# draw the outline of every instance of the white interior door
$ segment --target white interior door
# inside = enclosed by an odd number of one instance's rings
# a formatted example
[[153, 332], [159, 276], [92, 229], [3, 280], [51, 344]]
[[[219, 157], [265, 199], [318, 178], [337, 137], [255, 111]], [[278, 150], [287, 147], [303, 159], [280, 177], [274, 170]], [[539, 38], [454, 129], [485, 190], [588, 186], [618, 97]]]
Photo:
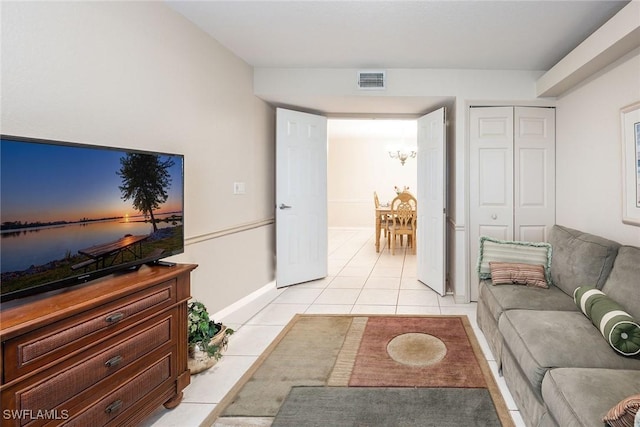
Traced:
[[527, 107], [515, 107], [514, 172], [514, 186], [515, 190], [514, 211], [514, 239], [522, 241], [544, 242], [548, 241], [548, 235], [555, 221], [555, 108]]
[[446, 162], [445, 131], [445, 108], [441, 108], [418, 119], [417, 144], [418, 148], [417, 165], [417, 207], [418, 211], [417, 232], [417, 278], [442, 296], [445, 294], [446, 276], [446, 214], [445, 210], [446, 202], [446, 189], [445, 166]]
[[505, 240], [512, 240], [514, 225], [513, 202], [513, 107], [472, 107], [470, 111], [470, 186], [469, 255], [470, 297], [471, 301], [478, 301], [478, 286], [477, 263], [480, 236], [487, 236]]
[[276, 122], [276, 260], [276, 286], [282, 287], [326, 277], [328, 270], [327, 182], [327, 121], [326, 117], [278, 108]]

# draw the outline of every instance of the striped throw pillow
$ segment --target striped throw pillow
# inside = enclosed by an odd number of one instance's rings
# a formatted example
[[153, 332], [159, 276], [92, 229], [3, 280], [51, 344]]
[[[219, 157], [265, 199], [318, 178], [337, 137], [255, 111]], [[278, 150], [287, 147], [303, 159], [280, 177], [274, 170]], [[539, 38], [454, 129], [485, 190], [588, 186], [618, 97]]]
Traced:
[[640, 354], [640, 325], [617, 303], [599, 290], [589, 286], [577, 287], [574, 293], [574, 300], [576, 304], [580, 309], [592, 322], [600, 331], [603, 336], [614, 349], [619, 353], [625, 356], [635, 356]]
[[603, 422], [612, 427], [634, 427], [634, 419], [638, 418], [638, 413], [640, 409], [640, 394], [635, 394], [624, 399], [609, 410], [602, 420]]
[[550, 269], [551, 264], [552, 249], [550, 243], [538, 242], [510, 241], [499, 240], [485, 236], [480, 237], [479, 254], [477, 270], [480, 279], [491, 279], [490, 262], [520, 263], [538, 265], [543, 265], [545, 269], [545, 275], [547, 283], [551, 283]]
[[494, 285], [507, 284], [516, 284], [544, 288], [549, 288], [545, 277], [544, 265], [537, 265], [517, 263], [490, 262], [491, 279]]

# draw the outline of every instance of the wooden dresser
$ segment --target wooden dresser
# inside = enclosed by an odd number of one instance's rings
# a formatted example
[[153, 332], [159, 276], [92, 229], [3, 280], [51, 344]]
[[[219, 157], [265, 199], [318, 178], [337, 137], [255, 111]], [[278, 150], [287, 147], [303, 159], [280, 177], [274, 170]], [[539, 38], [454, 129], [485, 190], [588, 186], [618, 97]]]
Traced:
[[138, 270], [109, 276], [84, 284], [58, 291], [3, 303], [0, 309], [1, 367], [1, 405], [0, 418], [2, 426], [68, 425], [72, 426], [137, 425], [160, 405], [171, 409], [180, 403], [183, 388], [189, 384], [190, 374], [187, 365], [187, 301], [190, 296], [190, 273], [197, 265], [185, 264], [172, 267], [143, 266]]

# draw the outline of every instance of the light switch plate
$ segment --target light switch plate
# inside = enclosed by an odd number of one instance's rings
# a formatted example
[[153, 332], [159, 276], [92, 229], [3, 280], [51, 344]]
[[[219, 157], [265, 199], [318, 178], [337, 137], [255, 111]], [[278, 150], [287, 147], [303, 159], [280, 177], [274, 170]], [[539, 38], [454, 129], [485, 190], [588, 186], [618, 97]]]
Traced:
[[246, 190], [246, 187], [244, 182], [234, 182], [233, 187], [233, 192], [236, 196], [237, 195], [245, 194]]

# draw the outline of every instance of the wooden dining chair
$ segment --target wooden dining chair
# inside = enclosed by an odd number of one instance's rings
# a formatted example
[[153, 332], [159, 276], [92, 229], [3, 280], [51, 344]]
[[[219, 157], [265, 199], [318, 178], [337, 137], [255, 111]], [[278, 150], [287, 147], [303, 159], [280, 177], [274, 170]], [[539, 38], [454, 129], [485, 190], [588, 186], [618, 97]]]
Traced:
[[397, 194], [397, 198], [398, 198], [404, 202], [406, 202], [412, 200], [416, 200], [414, 195], [408, 191], [404, 191]]
[[[386, 239], [387, 238], [388, 232], [388, 222], [390, 218], [390, 214], [380, 214], [381, 231], [381, 235], [382, 233]], [[378, 196], [376, 191], [373, 192], [374, 196], [374, 203], [376, 210], [380, 207], [379, 197]]]
[[391, 249], [392, 255], [395, 255], [395, 246], [397, 237], [401, 237], [401, 244], [403, 236], [407, 236], [408, 246], [411, 246], [414, 254], [416, 250], [416, 229], [417, 207], [417, 201], [414, 196], [409, 193], [403, 192], [398, 195], [391, 203], [391, 214], [392, 218], [388, 223], [388, 243]]
[[373, 192], [374, 198], [374, 202], [376, 210], [380, 205], [379, 198], [376, 191]]
[[[409, 202], [412, 198], [415, 199], [415, 198], [409, 191], [405, 190], [397, 194], [397, 198], [404, 202]], [[387, 220], [387, 228], [390, 228], [391, 224], [391, 218], [394, 216], [390, 214], [388, 219]], [[400, 243], [402, 246], [404, 237], [403, 235], [399, 235], [395, 237], [400, 237]], [[388, 238], [388, 248], [390, 248], [390, 239]], [[385, 232], [385, 237], [388, 237], [388, 231], [386, 234]]]

